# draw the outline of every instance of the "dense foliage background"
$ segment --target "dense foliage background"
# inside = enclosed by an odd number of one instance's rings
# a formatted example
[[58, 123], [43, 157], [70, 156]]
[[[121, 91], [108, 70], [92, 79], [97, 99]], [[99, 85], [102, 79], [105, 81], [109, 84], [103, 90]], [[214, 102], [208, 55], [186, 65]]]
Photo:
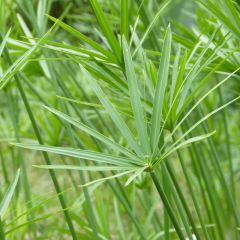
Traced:
[[239, 86], [239, 76], [240, 2], [231, 0], [166, 0], [0, 0], [0, 205], [0, 239], [135, 239], [193, 239], [240, 239], [239, 171], [240, 167]]

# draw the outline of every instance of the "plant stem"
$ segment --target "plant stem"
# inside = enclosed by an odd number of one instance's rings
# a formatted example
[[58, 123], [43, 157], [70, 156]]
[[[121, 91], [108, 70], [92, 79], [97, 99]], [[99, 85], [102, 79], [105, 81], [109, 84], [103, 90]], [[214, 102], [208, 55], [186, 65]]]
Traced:
[[[164, 220], [164, 224], [165, 238], [166, 240], [170, 240], [170, 235], [171, 221], [170, 221], [168, 213], [166, 208], [164, 208], [164, 213], [163, 211], [164, 217], [163, 215]], [[171, 201], [171, 194], [169, 184], [167, 177], [167, 174], [165, 170], [163, 168], [162, 175], [162, 179], [163, 191], [164, 191], [167, 198]], [[158, 168], [159, 171], [158, 172], [160, 176], [160, 168]], [[170, 202], [170, 204], [173, 204], [173, 202]]]
[[0, 238], [1, 240], [5, 240], [5, 234], [3, 228], [2, 221], [0, 217]]
[[[99, 240], [97, 225], [94, 213], [92, 204], [89, 193], [87, 187], [83, 187], [83, 191], [86, 202], [87, 213], [87, 217], [90, 227], [91, 225], [93, 236], [92, 234], [93, 239]], [[49, 64], [49, 68], [51, 76], [51, 78], [53, 83], [54, 89], [56, 89], [56, 94], [60, 95], [62, 94], [61, 89], [59, 85], [59, 82], [54, 71], [54, 66], [51, 64]], [[72, 145], [76, 148], [77, 146], [76, 140], [73, 133], [74, 133], [72, 126], [68, 123], [65, 122], [64, 124], [66, 129], [67, 134], [68, 134]], [[84, 174], [82, 171], [79, 171], [79, 175], [81, 184], [83, 184], [85, 183], [85, 179]], [[64, 112], [67, 112], [67, 108], [65, 104], [65, 103], [60, 102], [60, 105]], [[80, 165], [80, 160], [79, 163]]]
[[[227, 155], [229, 163], [230, 177], [230, 188], [232, 192], [233, 199], [235, 202], [235, 190], [234, 173], [234, 169], [232, 156], [231, 151], [231, 146], [229, 132], [227, 121], [227, 118], [226, 109], [223, 109], [221, 112], [223, 120], [224, 130], [225, 135], [226, 139], [226, 145]], [[220, 88], [219, 87], [218, 92], [220, 100], [220, 104], [223, 105], [223, 98], [222, 89]]]
[[[177, 183], [174, 175], [170, 168], [166, 166], [166, 162], [162, 162], [162, 169], [165, 173], [166, 171], [166, 181], [168, 181], [169, 189], [170, 190], [173, 197], [173, 199], [176, 205], [179, 212], [179, 216], [180, 216], [185, 229], [188, 237], [191, 240], [193, 240], [192, 235], [186, 215], [187, 211], [185, 208], [187, 206], [185, 205], [184, 204], [184, 200], [179, 196], [182, 194], [179, 194], [179, 186], [175, 184]], [[185, 210], [185, 213], [184, 211]]]
[[[72, 237], [73, 240], [77, 240], [78, 239], [75, 231], [68, 209], [67, 211], [67, 205], [66, 205], [64, 197], [60, 194], [62, 191], [59, 184], [56, 176], [54, 170], [50, 169], [49, 168], [49, 172], [54, 185], [55, 189], [58, 194], [58, 196], [61, 206], [64, 211], [64, 213], [69, 229], [71, 233]], [[17, 74], [16, 73], [15, 78], [16, 84], [21, 96], [28, 114], [30, 120], [35, 134], [39, 144], [43, 145], [44, 144], [34, 116], [31, 110], [31, 108], [28, 101]], [[9, 65], [12, 65], [12, 61], [11, 59], [7, 48], [5, 48], [5, 55]], [[47, 153], [46, 152], [42, 152], [44, 158], [47, 165], [51, 165], [51, 162], [49, 157]], [[0, 42], [2, 41], [2, 37], [0, 34]]]
[[164, 206], [166, 209], [170, 218], [177, 233], [180, 240], [185, 240], [185, 238], [184, 236], [177, 220], [174, 213], [173, 212], [170, 204], [165, 193], [162, 188], [159, 182], [157, 177], [154, 172], [151, 172], [151, 177], [158, 192], [161, 199], [162, 199]]
[[[202, 150], [200, 154], [199, 147], [197, 148], [195, 143], [192, 143], [192, 147], [196, 157], [197, 161], [201, 174], [205, 183], [208, 194], [209, 200], [210, 200], [217, 227], [218, 227], [218, 231], [220, 239], [224, 239], [224, 236], [222, 223], [222, 219], [218, 210], [218, 200], [214, 185], [213, 185], [210, 171], [206, 170], [207, 169], [204, 164], [204, 162], [205, 158]], [[189, 136], [192, 137], [192, 135], [190, 132]], [[186, 122], [186, 127], [188, 124], [186, 120]]]
[[[191, 184], [192, 182], [189, 175], [181, 153], [178, 149], [177, 152], [177, 154], [183, 171], [184, 175], [185, 178], [191, 195], [194, 205], [196, 211], [202, 228], [206, 239], [209, 240], [209, 235], [206, 229], [203, 218], [202, 218], [200, 209], [198, 205], [197, 200], [195, 195], [194, 190]], [[173, 140], [175, 143], [176, 139], [175, 135], [173, 135], [173, 136]], [[196, 237], [200, 239], [198, 235], [195, 236], [198, 236]], [[192, 218], [191, 221], [193, 221]], [[190, 215], [189, 218], [191, 215], [190, 213]], [[196, 235], [196, 232], [194, 231], [195, 232]], [[194, 230], [194, 227], [193, 229]]]
[[[231, 193], [227, 184], [227, 182], [221, 167], [221, 162], [218, 154], [214, 143], [212, 139], [213, 138], [207, 138], [207, 140], [210, 146], [211, 151], [212, 151], [215, 163], [219, 174], [219, 178], [223, 187], [223, 189], [225, 192], [227, 199], [227, 201], [229, 205], [232, 209], [233, 214], [237, 227], [240, 226], [240, 222], [238, 214], [235, 203], [233, 197], [232, 193]], [[203, 129], [205, 132], [205, 133], [209, 132], [208, 124], [204, 121], [202, 124]], [[197, 108], [199, 116], [202, 118], [204, 116], [200, 107]]]
[[172, 182], [173, 180], [174, 187], [175, 187], [182, 204], [187, 215], [190, 223], [192, 227], [194, 233], [197, 239], [200, 239], [200, 237], [196, 226], [195, 225], [194, 220], [190, 211], [187, 203], [184, 197], [183, 192], [182, 192], [177, 180], [175, 176], [172, 168], [169, 162], [167, 160], [165, 164], [169, 174], [170, 174], [171, 178]]
[[[29, 202], [28, 208], [31, 209], [32, 207], [32, 199], [30, 190], [30, 186], [28, 176], [26, 165], [23, 158], [21, 149], [16, 149], [17, 154], [16, 159], [18, 160], [21, 167], [21, 170], [23, 174], [21, 174], [23, 187], [25, 196], [26, 202]], [[15, 139], [18, 143], [20, 141], [19, 132], [19, 127], [18, 118], [16, 114], [18, 109], [18, 106], [14, 106], [18, 104], [18, 96], [16, 96], [17, 100], [14, 100], [14, 97], [11, 91], [10, 92], [9, 94], [6, 94], [7, 99], [8, 97], [9, 106], [9, 110], [11, 118], [14, 131]], [[35, 227], [33, 226], [29, 226], [29, 229], [32, 229], [33, 233], [33, 238], [36, 238], [36, 234]], [[32, 212], [29, 216], [29, 213], [27, 216], [28, 220], [34, 219], [34, 215]]]

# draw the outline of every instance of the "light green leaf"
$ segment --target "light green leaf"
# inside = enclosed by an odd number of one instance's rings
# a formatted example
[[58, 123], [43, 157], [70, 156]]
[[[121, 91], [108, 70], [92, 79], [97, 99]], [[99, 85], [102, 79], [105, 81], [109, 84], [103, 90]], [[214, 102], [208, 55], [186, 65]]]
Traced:
[[210, 137], [214, 134], [215, 134], [216, 131], [213, 131], [213, 132], [206, 134], [201, 135], [190, 138], [185, 141], [184, 141], [175, 147], [172, 147], [174, 146], [180, 141], [178, 140], [176, 141], [173, 146], [171, 146], [171, 148], [167, 150], [165, 154], [161, 157], [161, 161], [162, 160], [166, 158], [171, 154], [177, 150], [181, 148], [185, 147], [193, 143], [194, 143], [204, 140], [209, 137]]
[[78, 185], [81, 187], [86, 187], [91, 185], [94, 184], [104, 181], [112, 179], [121, 177], [134, 172], [137, 170], [134, 169], [132, 170], [127, 171], [120, 173], [116, 174], [106, 177], [95, 180], [82, 185]]
[[110, 45], [112, 50], [117, 58], [119, 63], [121, 63], [121, 51], [120, 46], [115, 35], [114, 34], [109, 25], [109, 23], [106, 19], [102, 10], [97, 0], [89, 0], [90, 2], [96, 17], [99, 24], [102, 30], [104, 35], [108, 41], [109, 45]]
[[141, 162], [141, 159], [138, 158], [132, 153], [127, 149], [123, 147], [119, 144], [114, 142], [102, 134], [95, 130], [78, 121], [71, 117], [63, 113], [51, 108], [45, 106], [45, 108], [56, 115], [62, 119], [66, 120], [66, 121], [83, 131], [97, 139], [101, 141], [108, 146], [113, 149], [120, 152], [129, 157], [136, 160], [137, 163]]
[[14, 76], [20, 69], [22, 69], [32, 55], [44, 41], [48, 36], [53, 29], [54, 28], [54, 24], [43, 37], [39, 39], [40, 40], [27, 51], [26, 50], [25, 54], [15, 61], [11, 67], [5, 72], [0, 80], [0, 89], [3, 89]]
[[101, 53], [106, 56], [113, 61], [115, 61], [115, 56], [110, 52], [103, 48], [101, 45], [87, 37], [83, 34], [78, 31], [70, 26], [66, 24], [60, 20], [48, 15], [47, 16], [58, 25], [68, 32], [75, 36], [89, 45], [93, 48]]
[[123, 46], [123, 52], [125, 65], [127, 81], [128, 81], [129, 94], [132, 107], [134, 115], [135, 125], [137, 129], [140, 143], [145, 154], [150, 154], [150, 149], [149, 138], [147, 130], [147, 124], [145, 120], [145, 116], [143, 106], [140, 95], [137, 80], [135, 75], [134, 68], [130, 54], [127, 43], [125, 37], [123, 37], [123, 42], [122, 40]]
[[22, 148], [23, 148], [35, 150], [39, 151], [43, 151], [67, 156], [72, 157], [83, 159], [91, 160], [97, 162], [106, 163], [118, 166], [133, 166], [136, 164], [137, 167], [137, 163], [133, 160], [126, 158], [118, 156], [110, 155], [111, 154], [102, 153], [86, 150], [77, 149], [64, 147], [55, 147], [43, 145], [33, 144], [13, 143], [11, 144]]
[[152, 30], [154, 26], [157, 22], [160, 17], [164, 11], [168, 7], [171, 2], [171, 0], [168, 0], [164, 2], [163, 3], [155, 16], [152, 21], [149, 25], [144, 34], [142, 38], [136, 48], [133, 54], [133, 58], [137, 52], [142, 45], [145, 40]]
[[11, 32], [11, 28], [10, 28], [4, 37], [0, 45], [0, 58], [2, 55], [3, 51], [8, 39]]
[[129, 30], [128, 15], [129, 11], [128, 6], [128, 2], [130, 1], [126, 0], [121, 0], [121, 17], [120, 15], [121, 19], [121, 26], [120, 31], [122, 36], [124, 35], [126, 39], [127, 41], [129, 37]]
[[2, 219], [10, 203], [14, 193], [15, 188], [16, 188], [19, 178], [20, 174], [20, 168], [19, 170], [18, 168], [17, 173], [13, 181], [7, 190], [7, 191], [4, 195], [2, 201], [1, 199], [0, 208], [0, 219]]
[[126, 183], [125, 182], [125, 187], [129, 185], [133, 180], [134, 182], [134, 178], [135, 180], [141, 173], [142, 175], [142, 172], [149, 166], [147, 166], [137, 169], [137, 171], [129, 177]]
[[48, 169], [65, 170], [69, 170], [86, 171], [100, 172], [105, 171], [121, 171], [132, 170], [134, 167], [115, 166], [84, 166], [66, 165], [32, 165], [37, 168]]
[[158, 78], [157, 85], [155, 90], [153, 108], [152, 117], [151, 134], [150, 134], [152, 150], [155, 150], [158, 144], [159, 138], [159, 133], [161, 128], [162, 120], [162, 114], [164, 102], [165, 92], [167, 85], [168, 80], [169, 66], [171, 50], [171, 37], [172, 39], [170, 26], [168, 26], [165, 36], [164, 41], [162, 54], [158, 71]]
[[141, 148], [140, 147], [134, 138], [130, 130], [118, 112], [113, 106], [106, 96], [97, 82], [82, 66], [82, 70], [84, 74], [88, 79], [91, 86], [95, 92], [95, 93], [113, 121], [118, 128], [119, 130], [128, 142], [131, 148], [141, 157], [144, 155]]

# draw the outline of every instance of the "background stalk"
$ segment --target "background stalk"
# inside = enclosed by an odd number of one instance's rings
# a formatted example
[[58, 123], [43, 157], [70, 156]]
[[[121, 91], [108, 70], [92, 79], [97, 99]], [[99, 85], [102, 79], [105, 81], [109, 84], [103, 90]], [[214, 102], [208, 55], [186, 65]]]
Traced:
[[185, 238], [182, 232], [181, 227], [180, 227], [178, 222], [173, 211], [172, 210], [171, 206], [168, 199], [167, 199], [166, 195], [163, 190], [159, 182], [159, 181], [154, 172], [151, 172], [150, 174], [154, 184], [164, 205], [168, 213], [173, 225], [180, 240], [184, 240]]
[[[72, 236], [73, 240], [77, 240], [78, 239], [72, 222], [69, 212], [67, 209], [67, 206], [64, 199], [63, 195], [60, 194], [62, 192], [58, 182], [55, 173], [53, 172], [55, 171], [50, 169], [49, 172], [53, 182], [55, 188], [57, 193], [59, 194], [58, 196], [61, 205], [63, 210], [64, 210], [64, 214]], [[21, 96], [27, 111], [34, 130], [36, 136], [40, 144], [44, 144], [37, 125], [26, 96], [22, 87], [20, 80], [19, 80], [17, 75], [15, 75], [15, 78], [16, 84]], [[43, 152], [43, 155], [46, 162], [46, 164], [51, 165], [51, 162], [46, 152]], [[6, 48], [5, 50], [6, 58], [9, 63], [9, 65], [13, 65], [9, 54]], [[2, 37], [0, 34], [0, 41], [2, 41]]]

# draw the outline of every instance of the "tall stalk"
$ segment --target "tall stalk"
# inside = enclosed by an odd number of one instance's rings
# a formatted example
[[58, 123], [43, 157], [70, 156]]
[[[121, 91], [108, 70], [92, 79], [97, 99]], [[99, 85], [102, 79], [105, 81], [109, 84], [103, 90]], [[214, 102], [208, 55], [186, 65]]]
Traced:
[[[235, 188], [234, 171], [233, 160], [231, 150], [231, 145], [230, 140], [229, 129], [227, 117], [226, 110], [222, 110], [224, 111], [221, 111], [223, 121], [225, 137], [226, 137], [226, 143], [227, 155], [229, 163], [230, 181], [230, 187], [233, 197], [234, 202], [236, 197]], [[218, 92], [220, 100], [220, 104], [223, 105], [224, 101], [223, 100], [223, 95], [221, 87], [220, 89], [219, 87]]]
[[[25, 197], [26, 202], [28, 202], [28, 208], [31, 209], [32, 207], [32, 200], [31, 196], [29, 180], [25, 163], [22, 155], [22, 151], [19, 149], [17, 149], [17, 158], [19, 161], [20, 166], [22, 173], [22, 181]], [[12, 123], [14, 130], [14, 134], [17, 142], [20, 142], [19, 133], [19, 123], [18, 123], [16, 114], [18, 111], [17, 106], [14, 106], [14, 99], [11, 92], [10, 91], [9, 96], [7, 94], [7, 98], [9, 99], [10, 112]], [[31, 229], [32, 227], [33, 233], [33, 238], [36, 238], [36, 234], [35, 227], [30, 226]], [[28, 218], [28, 220], [34, 219], [34, 215], [32, 212], [32, 214], [27, 216]], [[17, 105], [17, 103], [19, 101], [15, 101]]]
[[157, 177], [153, 171], [151, 172], [150, 173], [151, 177], [154, 184], [158, 192], [160, 197], [162, 200], [163, 204], [166, 209], [174, 227], [178, 236], [180, 240], [185, 240], [185, 238], [182, 232], [181, 228], [177, 219], [173, 211], [172, 210], [171, 206], [167, 197], [161, 186], [159, 181]]
[[[218, 230], [219, 237], [223, 240], [224, 238], [223, 227], [221, 219], [220, 214], [217, 207], [218, 206], [217, 197], [216, 198], [217, 195], [215, 191], [214, 185], [212, 183], [212, 179], [210, 178], [211, 174], [207, 169], [207, 172], [205, 169], [203, 160], [205, 160], [203, 153], [200, 154], [199, 148], [197, 148], [195, 143], [193, 143], [192, 146], [194, 152], [196, 157], [199, 169], [200, 169], [201, 175], [204, 181], [207, 191], [209, 199], [211, 203], [211, 208], [212, 206], [214, 216]], [[191, 132], [189, 135], [192, 136]]]
[[[54, 185], [55, 189], [58, 194], [58, 197], [63, 210], [64, 210], [64, 214], [73, 240], [77, 240], [78, 239], [68, 210], [65, 201], [64, 196], [60, 194], [62, 191], [59, 184], [56, 176], [54, 170], [50, 169], [49, 168], [49, 172]], [[16, 84], [21, 96], [28, 114], [30, 120], [35, 134], [39, 144], [44, 144], [39, 130], [30, 106], [22, 86], [21, 82], [18, 77], [18, 74], [16, 74], [15, 77]], [[6, 59], [10, 66], [11, 64], [12, 66], [12, 61], [8, 52], [8, 48], [5, 48], [5, 53]], [[45, 160], [46, 164], [51, 165], [51, 162], [49, 157], [47, 153], [43, 151], [43, 156]], [[0, 42], [2, 42], [2, 37], [0, 34]]]
[[0, 217], [0, 238], [1, 240], [5, 240], [5, 235], [2, 222], [2, 221]]
[[170, 173], [168, 168], [166, 167], [166, 163], [164, 162], [160, 165], [162, 166], [162, 170], [166, 172], [167, 182], [168, 180], [169, 189], [171, 192], [172, 197], [173, 201], [176, 205], [177, 209], [179, 213], [180, 219], [181, 219], [185, 229], [187, 237], [191, 240], [193, 240], [192, 233], [190, 229], [190, 227], [186, 214], [186, 208], [185, 210], [186, 205], [184, 205], [184, 202], [179, 193], [178, 186], [176, 186], [176, 183], [172, 177], [172, 172]]
[[[88, 189], [85, 187], [83, 187], [83, 191], [86, 202], [87, 210], [87, 215], [88, 220], [93, 232], [93, 238], [97, 240], [99, 239], [97, 225], [94, 213], [93, 208]], [[56, 89], [56, 94], [61, 95], [61, 90], [59, 86], [59, 82], [56, 78], [54, 72], [54, 68], [53, 70], [52, 65], [50, 65], [51, 79], [53, 82], [54, 89]], [[72, 146], [77, 147], [77, 143], [73, 133], [73, 130], [70, 124], [66, 123], [64, 125], [66, 129], [68, 135], [70, 139]], [[85, 183], [85, 179], [84, 174], [81, 170], [79, 173], [79, 175], [81, 184], [83, 184]], [[67, 110], [67, 108], [65, 104], [61, 102], [60, 103], [60, 104], [65, 113]]]
[[[233, 192], [232, 194], [227, 183], [226, 177], [225, 176], [221, 167], [221, 163], [220, 158], [218, 154], [214, 143], [212, 139], [213, 138], [208, 138], [207, 140], [209, 144], [213, 157], [219, 176], [219, 178], [223, 187], [227, 201], [229, 205], [232, 210], [233, 214], [237, 227], [240, 226], [239, 214], [238, 214], [235, 202], [234, 203]], [[206, 122], [202, 122], [202, 127], [205, 132], [209, 132], [208, 124]], [[202, 117], [203, 115], [202, 111], [200, 107], [197, 108], [199, 116]]]
[[[187, 185], [194, 204], [195, 209], [199, 219], [204, 235], [204, 236], [206, 240], [210, 240], [210, 239], [209, 235], [205, 226], [204, 219], [203, 219], [199, 205], [197, 201], [196, 195], [194, 192], [193, 185], [192, 187], [192, 182], [190, 179], [190, 177], [187, 171], [187, 169], [181, 153], [178, 149], [177, 152], [177, 154], [183, 171], [185, 179], [186, 179]], [[175, 135], [173, 135], [173, 136], [173, 140], [175, 143], [176, 139]], [[198, 235], [196, 236], [200, 239]], [[190, 214], [189, 218], [191, 216]], [[193, 219], [192, 220], [193, 222]], [[195, 233], [196, 235], [196, 232]]]

